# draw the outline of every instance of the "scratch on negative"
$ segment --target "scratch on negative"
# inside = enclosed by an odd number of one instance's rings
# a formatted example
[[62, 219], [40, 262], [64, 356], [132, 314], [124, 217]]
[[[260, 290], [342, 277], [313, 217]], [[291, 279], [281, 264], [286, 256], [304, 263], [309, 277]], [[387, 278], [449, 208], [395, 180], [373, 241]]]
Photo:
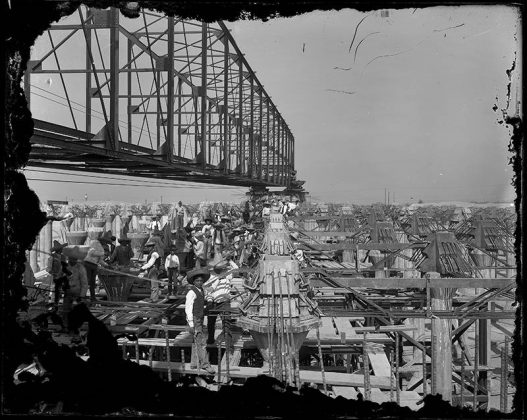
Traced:
[[463, 22], [462, 24], [460, 24], [456, 26], [449, 27], [442, 29], [438, 29], [432, 31], [436, 32], [440, 32], [445, 31], [450, 29], [454, 29], [465, 25]]

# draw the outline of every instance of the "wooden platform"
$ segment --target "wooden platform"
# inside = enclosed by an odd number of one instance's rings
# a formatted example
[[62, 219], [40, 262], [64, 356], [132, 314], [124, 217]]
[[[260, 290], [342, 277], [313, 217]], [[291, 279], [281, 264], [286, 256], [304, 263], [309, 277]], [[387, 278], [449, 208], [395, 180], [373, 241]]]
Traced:
[[[333, 372], [325, 372], [325, 380], [327, 385], [332, 385], [353, 387], [364, 386], [364, 375]], [[190, 363], [185, 363], [158, 361], [152, 361], [152, 368], [157, 371], [168, 371], [169, 366], [172, 373], [187, 374], [198, 374], [197, 369], [190, 369]], [[263, 374], [267, 374], [267, 371], [261, 368], [235, 366], [228, 371], [231, 378], [243, 378], [255, 377]], [[300, 381], [304, 382], [322, 384], [322, 373], [318, 371], [312, 371], [300, 370]], [[385, 389], [390, 389], [390, 377], [370, 376], [371, 387]], [[151, 363], [147, 360], [139, 360], [140, 365], [148, 365]], [[222, 368], [222, 378], [227, 373]], [[217, 364], [212, 367], [217, 371]], [[218, 379], [217, 374], [214, 379]]]

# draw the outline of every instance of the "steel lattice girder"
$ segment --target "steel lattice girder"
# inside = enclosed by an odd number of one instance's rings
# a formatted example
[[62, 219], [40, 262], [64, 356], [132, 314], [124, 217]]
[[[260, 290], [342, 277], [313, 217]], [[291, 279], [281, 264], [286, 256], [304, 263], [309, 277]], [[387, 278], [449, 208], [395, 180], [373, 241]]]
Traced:
[[[127, 175], [148, 176], [162, 175], [177, 179], [245, 186], [289, 186], [294, 168], [294, 139], [289, 128], [241, 52], [223, 21], [212, 24], [182, 20], [143, 10], [139, 19], [125, 19], [114, 7], [106, 10], [92, 9], [81, 6], [76, 13], [59, 24], [52, 26], [45, 37], [37, 41], [39, 52], [28, 64], [25, 80], [26, 95], [29, 99], [38, 97], [57, 102], [67, 110], [51, 117], [45, 115], [46, 122], [37, 121], [32, 142], [34, 147], [29, 160], [33, 166], [43, 166], [51, 160], [64, 169], [79, 169], [120, 173], [126, 167]], [[42, 74], [52, 78], [56, 73], [60, 78], [60, 94], [31, 83]], [[150, 175], [145, 175], [144, 164], [151, 168]], [[39, 119], [39, 109], [32, 109], [35, 118]], [[83, 164], [69, 165], [72, 158]]]

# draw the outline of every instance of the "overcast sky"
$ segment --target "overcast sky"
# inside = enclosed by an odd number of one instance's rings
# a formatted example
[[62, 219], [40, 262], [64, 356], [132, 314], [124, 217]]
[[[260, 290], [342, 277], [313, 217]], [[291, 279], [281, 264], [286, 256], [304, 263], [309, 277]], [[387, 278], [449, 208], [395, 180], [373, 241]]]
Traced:
[[[399, 203], [422, 201], [508, 201], [514, 198], [507, 149], [510, 133], [506, 125], [497, 123], [507, 102], [507, 69], [522, 56], [513, 34], [521, 34], [516, 9], [501, 6], [465, 6], [418, 9], [392, 10], [388, 12], [360, 13], [351, 9], [335, 12], [315, 12], [288, 19], [274, 19], [264, 23], [256, 21], [227, 22], [239, 47], [295, 135], [295, 161], [299, 178], [307, 181], [305, 187], [316, 200], [361, 203], [383, 201], [386, 187]], [[244, 189], [191, 188], [177, 189], [68, 184], [30, 181], [30, 185], [44, 199], [81, 199], [86, 192], [91, 200], [158, 200], [162, 194], [164, 201], [239, 200]], [[521, 67], [518, 61], [512, 79], [518, 79]], [[516, 99], [514, 83], [511, 108], [513, 113]], [[44, 177], [42, 173], [27, 173], [31, 178]], [[350, 47], [357, 25], [365, 16]]]

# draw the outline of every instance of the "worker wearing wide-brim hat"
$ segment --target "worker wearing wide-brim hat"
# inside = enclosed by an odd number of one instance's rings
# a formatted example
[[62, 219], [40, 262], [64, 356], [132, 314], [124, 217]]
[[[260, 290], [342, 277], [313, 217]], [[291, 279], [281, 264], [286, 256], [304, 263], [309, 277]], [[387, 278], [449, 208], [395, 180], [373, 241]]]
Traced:
[[102, 236], [99, 238], [99, 242], [100, 242], [104, 250], [105, 254], [105, 261], [109, 261], [112, 254], [115, 249], [115, 245], [114, 242], [116, 241], [116, 237], [112, 235], [112, 234], [111, 230], [107, 230], [109, 231], [104, 232]]
[[109, 262], [112, 263], [117, 262], [118, 265], [122, 267], [129, 267], [131, 264], [131, 258], [135, 255], [131, 247], [131, 240], [126, 236], [128, 235], [123, 235], [119, 240], [119, 244], [114, 250], [110, 258]]
[[147, 241], [144, 246], [149, 252], [147, 259], [147, 263], [142, 266], [140, 270], [148, 270], [147, 276], [151, 281], [151, 294], [150, 298], [153, 303], [157, 302], [160, 296], [159, 277], [161, 273], [161, 266], [162, 258], [164, 255], [164, 246], [160, 236], [153, 234]]
[[186, 296], [185, 308], [185, 312], [189, 330], [193, 334], [196, 358], [192, 358], [191, 363], [191, 369], [196, 369], [198, 366], [210, 374], [216, 373], [208, 361], [206, 350], [206, 340], [204, 335], [203, 326], [205, 311], [205, 294], [203, 288], [203, 283], [209, 279], [210, 273], [207, 268], [198, 268], [187, 273], [187, 280], [190, 286]]
[[172, 245], [169, 250], [170, 252], [165, 259], [165, 269], [167, 273], [168, 277], [168, 294], [169, 298], [176, 298], [173, 294], [173, 283], [175, 283], [176, 291], [179, 285], [178, 282], [178, 274], [180, 267], [180, 261], [178, 256], [176, 253], [177, 249], [176, 246]]
[[211, 243], [213, 247], [214, 257], [214, 263], [218, 262], [221, 258], [221, 254], [224, 248], [227, 244], [227, 239], [226, 234], [224, 228], [226, 227], [222, 223], [218, 223], [213, 226], [212, 234]]

